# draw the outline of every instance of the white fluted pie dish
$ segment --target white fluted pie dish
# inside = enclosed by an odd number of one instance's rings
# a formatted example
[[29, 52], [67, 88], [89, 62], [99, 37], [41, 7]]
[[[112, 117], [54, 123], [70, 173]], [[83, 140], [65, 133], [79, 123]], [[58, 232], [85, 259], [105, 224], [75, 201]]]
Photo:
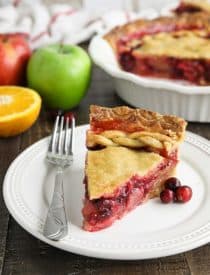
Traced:
[[119, 66], [114, 53], [111, 47], [102, 35], [97, 35], [91, 40], [89, 48], [89, 52], [95, 64], [99, 66], [113, 78], [113, 82], [117, 93], [124, 101], [135, 107], [139, 107], [167, 114], [172, 114], [180, 116], [189, 121], [206, 122], [210, 122], [210, 86], [197, 86], [181, 81], [142, 77], [123, 71]]

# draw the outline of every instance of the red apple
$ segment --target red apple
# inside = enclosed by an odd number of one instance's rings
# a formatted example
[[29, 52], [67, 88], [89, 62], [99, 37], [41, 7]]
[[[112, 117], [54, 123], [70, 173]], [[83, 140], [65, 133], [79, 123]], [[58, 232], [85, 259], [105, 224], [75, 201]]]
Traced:
[[20, 33], [16, 33], [12, 34], [0, 34], [0, 85], [18, 85], [22, 83], [25, 76], [26, 65], [31, 54], [31, 50], [27, 41], [27, 35]]

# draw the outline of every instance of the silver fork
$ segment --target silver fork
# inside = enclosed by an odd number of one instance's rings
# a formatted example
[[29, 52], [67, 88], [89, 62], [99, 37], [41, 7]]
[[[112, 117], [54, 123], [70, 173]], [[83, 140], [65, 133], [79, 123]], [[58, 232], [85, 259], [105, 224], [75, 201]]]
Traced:
[[52, 200], [50, 205], [45, 223], [43, 232], [44, 236], [52, 240], [59, 240], [63, 238], [67, 235], [68, 231], [67, 221], [64, 201], [63, 182], [63, 174], [64, 170], [72, 164], [73, 160], [73, 144], [74, 138], [75, 120], [73, 116], [71, 122], [71, 128], [70, 123], [68, 116], [65, 121], [63, 116], [57, 116], [56, 119], [52, 135], [50, 141], [47, 154], [47, 161], [55, 165], [57, 169], [56, 173], [54, 191]]

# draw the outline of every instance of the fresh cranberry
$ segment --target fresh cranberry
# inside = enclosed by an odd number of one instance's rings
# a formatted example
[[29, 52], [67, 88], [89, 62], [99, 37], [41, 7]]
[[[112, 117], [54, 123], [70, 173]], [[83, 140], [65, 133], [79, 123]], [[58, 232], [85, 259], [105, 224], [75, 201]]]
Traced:
[[171, 189], [169, 190], [175, 191], [177, 187], [181, 186], [181, 183], [179, 179], [175, 177], [170, 177], [172, 178], [167, 179], [164, 185], [166, 189]]
[[174, 201], [174, 192], [172, 190], [167, 189], [163, 190], [160, 194], [160, 198], [163, 203], [169, 203]]
[[183, 202], [183, 203], [187, 202], [191, 199], [192, 195], [192, 189], [188, 186], [181, 186], [177, 188], [175, 192], [175, 196], [177, 201], [179, 202]]

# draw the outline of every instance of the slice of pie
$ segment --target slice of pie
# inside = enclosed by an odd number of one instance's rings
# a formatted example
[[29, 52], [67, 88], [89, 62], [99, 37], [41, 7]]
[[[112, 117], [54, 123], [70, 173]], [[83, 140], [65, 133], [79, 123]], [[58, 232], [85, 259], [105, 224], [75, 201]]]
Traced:
[[84, 202], [84, 206], [82, 211], [84, 219], [83, 228], [88, 231], [97, 231], [112, 225], [114, 221], [120, 218], [140, 204], [158, 195], [162, 189], [162, 186], [165, 180], [174, 174], [176, 166], [178, 162], [178, 148], [184, 137], [186, 122], [182, 119], [175, 116], [163, 115], [153, 112], [141, 109], [133, 109], [125, 106], [112, 108], [101, 107], [92, 105], [90, 108], [90, 128], [87, 132], [86, 144], [88, 149], [86, 160], [85, 175], [84, 181], [86, 190]]
[[186, 13], [204, 12], [210, 12], [210, 4], [208, 0], [181, 0], [179, 4], [174, 11], [175, 13], [180, 15], [180, 14], [184, 13], [188, 12]]
[[138, 20], [114, 29], [103, 37], [110, 43], [115, 52], [120, 66], [125, 71], [141, 76], [183, 80], [199, 85], [210, 85], [210, 23], [210, 14], [201, 12], [195, 13], [185, 13], [179, 16], [167, 17], [161, 17], [154, 20]]

